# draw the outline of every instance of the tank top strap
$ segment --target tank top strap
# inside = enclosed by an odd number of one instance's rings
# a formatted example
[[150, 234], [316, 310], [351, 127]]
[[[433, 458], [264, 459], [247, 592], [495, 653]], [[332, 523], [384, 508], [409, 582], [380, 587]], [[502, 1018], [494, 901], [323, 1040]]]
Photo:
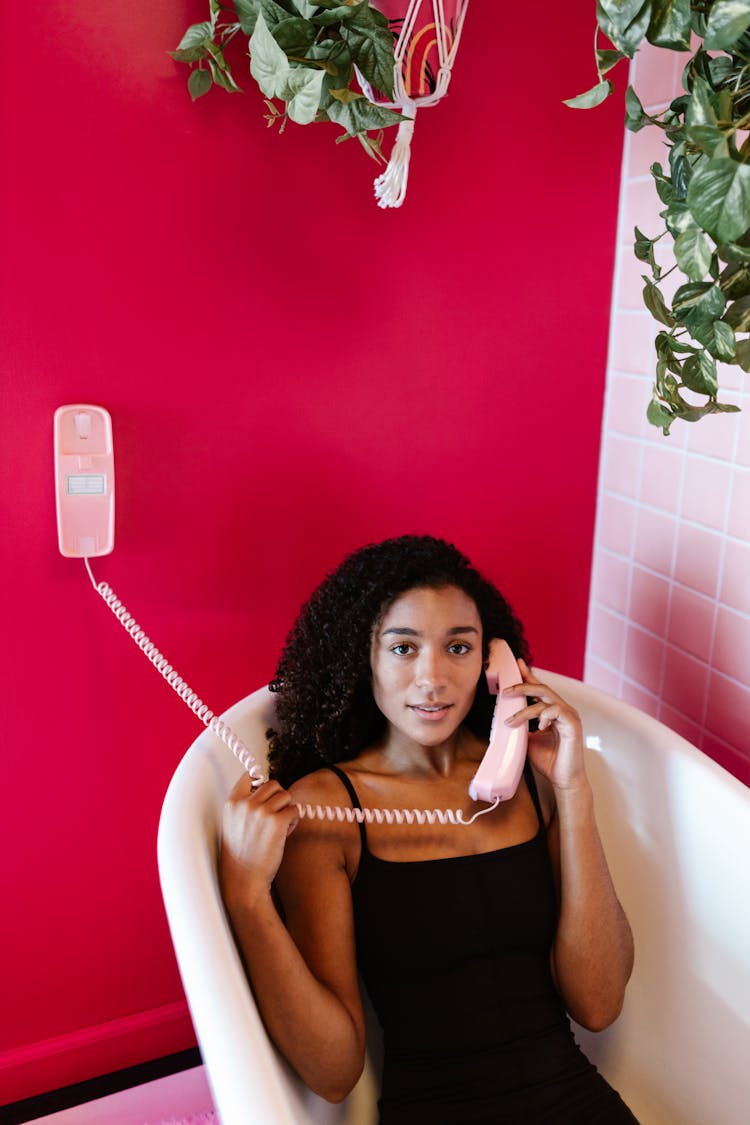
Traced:
[[[362, 807], [354, 786], [350, 779], [343, 770], [334, 765], [330, 764], [325, 767], [335, 774], [345, 786], [351, 801], [352, 807], [356, 809], [361, 809]], [[358, 823], [360, 835], [362, 852], [363, 855], [367, 853], [367, 844], [366, 829], [363, 821]]]
[[528, 757], [524, 765], [523, 774], [537, 814], [540, 828], [544, 830], [545, 826], [538, 790], [532, 767]]

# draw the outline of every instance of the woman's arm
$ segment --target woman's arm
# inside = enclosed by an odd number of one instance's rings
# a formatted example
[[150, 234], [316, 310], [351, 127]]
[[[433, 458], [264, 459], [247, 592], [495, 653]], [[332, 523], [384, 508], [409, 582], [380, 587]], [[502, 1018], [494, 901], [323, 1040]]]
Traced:
[[548, 844], [558, 887], [559, 921], [551, 955], [553, 978], [572, 1018], [590, 1030], [600, 1030], [612, 1023], [621, 1010], [626, 985], [632, 971], [634, 953], [632, 932], [614, 888], [595, 821], [592, 791], [584, 767], [582, 726], [577, 712], [544, 684], [540, 684], [522, 661], [523, 684], [509, 693], [532, 695], [536, 700], [513, 718], [518, 722], [532, 718], [539, 718], [539, 732], [529, 735], [529, 757], [536, 770], [550, 783], [556, 808], [548, 831]]
[[560, 913], [551, 959], [553, 977], [571, 1015], [578, 1023], [592, 1031], [602, 1030], [614, 1021], [622, 1008], [626, 984], [632, 972], [634, 952], [632, 932], [613, 885], [595, 821], [591, 788], [586, 780], [577, 790], [555, 790], [556, 813], [549, 830], [548, 841], [559, 889]]
[[[343, 1100], [363, 1070], [365, 1035], [357, 975], [350, 887], [341, 839], [313, 823], [298, 820], [293, 796], [272, 781], [251, 793], [249, 779], [241, 780], [225, 806], [220, 866], [222, 893], [263, 1020], [271, 1038], [310, 1089], [332, 1102]], [[274, 881], [285, 913], [286, 926], [278, 913], [272, 893]], [[309, 785], [298, 783], [304, 794], [296, 799], [310, 800]]]

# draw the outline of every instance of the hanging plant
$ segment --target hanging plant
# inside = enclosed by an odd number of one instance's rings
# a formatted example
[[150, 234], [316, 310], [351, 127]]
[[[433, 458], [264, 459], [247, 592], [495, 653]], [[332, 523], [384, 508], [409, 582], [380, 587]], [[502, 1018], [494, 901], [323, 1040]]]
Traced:
[[[718, 401], [717, 363], [737, 365], [750, 372], [750, 137], [750, 0], [597, 0], [597, 30], [608, 38], [615, 49], [600, 49], [595, 38], [595, 55], [598, 80], [593, 88], [565, 103], [575, 108], [590, 108], [603, 102], [614, 89], [605, 75], [622, 59], [632, 58], [643, 41], [670, 51], [688, 52], [682, 78], [683, 92], [661, 113], [647, 114], [634, 88], [628, 87], [625, 98], [626, 125], [633, 133], [650, 126], [661, 130], [667, 150], [665, 163], [653, 163], [651, 171], [662, 209], [663, 229], [647, 235], [634, 228], [634, 253], [649, 271], [644, 276], [643, 302], [663, 328], [656, 336], [656, 376], [647, 418], [667, 435], [675, 418], [694, 423], [711, 413], [736, 411], [739, 407]], [[664, 271], [655, 260], [654, 245], [667, 235], [673, 240], [675, 265]], [[676, 269], [686, 278], [668, 302], [660, 285]]]
[[301, 125], [329, 120], [344, 128], [336, 143], [356, 137], [371, 157], [382, 163], [381, 144], [383, 130], [404, 120], [404, 115], [370, 101], [355, 85], [356, 71], [372, 87], [391, 99], [394, 80], [394, 38], [385, 16], [367, 0], [316, 0], [229, 0], [225, 4], [209, 0], [209, 20], [189, 26], [172, 57], [192, 67], [187, 86], [193, 100], [205, 95], [214, 85], [232, 93], [241, 91], [226, 56], [226, 47], [238, 36], [247, 38], [251, 75], [264, 95], [267, 123], [283, 131], [288, 120]]

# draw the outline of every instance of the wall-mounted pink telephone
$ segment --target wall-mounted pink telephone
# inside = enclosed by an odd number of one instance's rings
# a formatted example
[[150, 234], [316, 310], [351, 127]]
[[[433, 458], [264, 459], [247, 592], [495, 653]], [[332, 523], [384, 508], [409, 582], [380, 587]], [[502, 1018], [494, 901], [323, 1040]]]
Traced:
[[[59, 407], [55, 414], [54, 444], [59, 548], [63, 556], [83, 558], [93, 586], [150, 661], [196, 716], [226, 744], [239, 760], [257, 786], [267, 780], [250, 750], [222, 719], [215, 716], [152, 643], [106, 582], [95, 583], [88, 558], [112, 552], [114, 541], [114, 474], [111, 418], [105, 408], [80, 404]], [[487, 751], [468, 790], [471, 798], [489, 805], [466, 820], [461, 810], [384, 809], [297, 805], [300, 817], [329, 820], [395, 824], [442, 824], [467, 825], [516, 793], [526, 755], [527, 725], [512, 728], [505, 725], [505, 720], [526, 705], [523, 697], [503, 697], [502, 689], [520, 681], [520, 670], [506, 641], [495, 639], [490, 643], [490, 657], [486, 674], [490, 692], [498, 695]]]
[[94, 557], [111, 553], [114, 543], [114, 473], [112, 427], [109, 413], [101, 407], [80, 404], [58, 407], [54, 417], [54, 450], [59, 551], [66, 557]]

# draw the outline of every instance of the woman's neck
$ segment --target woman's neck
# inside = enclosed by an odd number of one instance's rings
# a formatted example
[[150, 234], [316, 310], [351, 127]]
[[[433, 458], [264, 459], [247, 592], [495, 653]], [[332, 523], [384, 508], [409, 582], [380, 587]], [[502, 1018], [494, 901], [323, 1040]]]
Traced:
[[460, 726], [451, 736], [442, 743], [432, 746], [420, 744], [397, 731], [390, 730], [377, 750], [378, 755], [394, 773], [435, 778], [449, 778], [453, 773], [458, 762], [474, 756], [471, 752], [472, 744], [475, 740], [471, 734]]

